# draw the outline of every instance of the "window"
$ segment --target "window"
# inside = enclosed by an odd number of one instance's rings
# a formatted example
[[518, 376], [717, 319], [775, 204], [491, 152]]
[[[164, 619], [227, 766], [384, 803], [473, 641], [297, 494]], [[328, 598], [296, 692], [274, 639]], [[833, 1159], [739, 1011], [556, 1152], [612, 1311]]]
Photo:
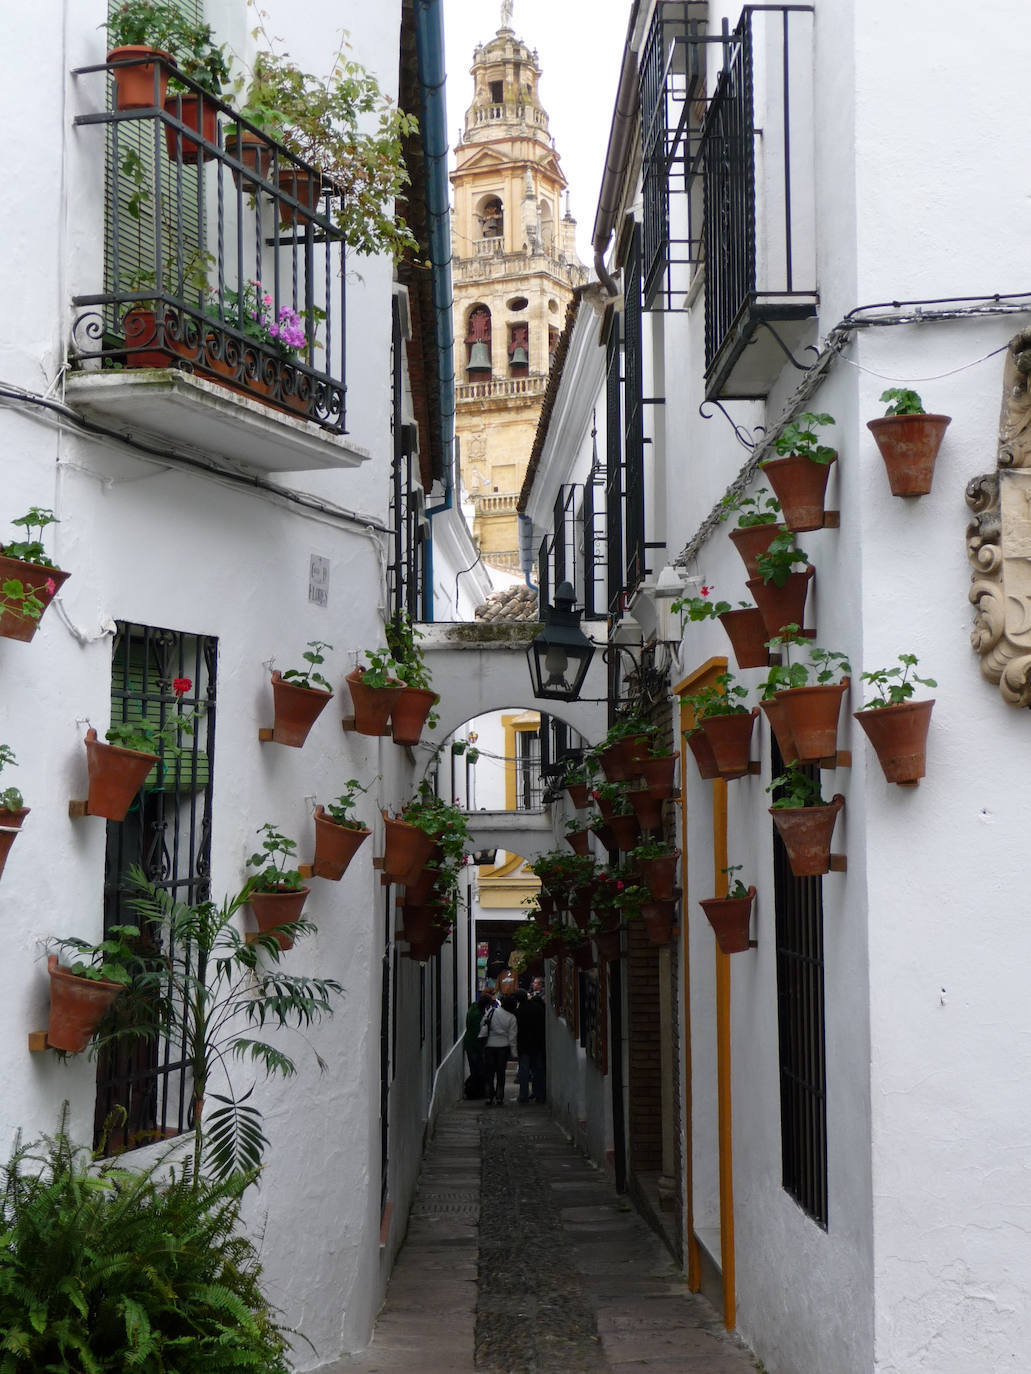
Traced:
[[[177, 707], [172, 685], [175, 678], [188, 678], [193, 684], [180, 701], [184, 710], [204, 708], [193, 735], [181, 735], [182, 758], [163, 757], [145, 781], [124, 822], [108, 822], [104, 901], [105, 930], [115, 924], [138, 924], [126, 886], [129, 868], [138, 864], [153, 883], [182, 902], [194, 903], [210, 897], [211, 804], [215, 729], [217, 639], [119, 621], [114, 641], [112, 668], [112, 721], [141, 717], [161, 725]], [[183, 1063], [173, 1057], [172, 1046], [161, 1041], [108, 1049], [98, 1063], [94, 1140], [99, 1144], [112, 1111], [124, 1109], [126, 1120], [109, 1134], [108, 1149], [117, 1150], [176, 1135], [189, 1127], [190, 1086]]]
[[[822, 878], [796, 878], [792, 873], [782, 841], [774, 829], [774, 866], [776, 923], [777, 979], [783, 1186], [822, 1228], [828, 1227], [828, 1206]], [[774, 744], [773, 770], [775, 777], [784, 766]]]
[[387, 569], [390, 605], [394, 617], [405, 611], [411, 620], [432, 619], [432, 598], [428, 593], [425, 578], [426, 533], [420, 514], [420, 493], [417, 445], [418, 429], [416, 425], [402, 423], [403, 379], [402, 360], [404, 345], [399, 301], [396, 295], [393, 302], [392, 354], [392, 429], [393, 445], [390, 498], [391, 554]]
[[477, 304], [471, 311], [468, 318], [465, 341], [467, 349], [467, 373], [470, 380], [488, 380], [492, 371], [491, 338], [491, 314], [487, 305]]
[[500, 199], [496, 197], [490, 197], [482, 204], [480, 213], [481, 235], [483, 239], [496, 239], [502, 237], [504, 229], [503, 205]]
[[624, 584], [623, 577], [622, 490], [621, 357], [619, 316], [613, 314], [606, 344], [606, 461], [605, 465], [606, 577], [607, 607], [609, 614], [618, 616], [622, 609]]
[[643, 389], [641, 266], [640, 229], [635, 226], [624, 269], [624, 533], [625, 561], [624, 587], [627, 592], [634, 591], [646, 573], [645, 558]]
[[517, 750], [517, 810], [539, 810], [542, 805], [541, 762], [541, 739], [539, 730], [520, 730], [516, 732]]
[[503, 104], [504, 99], [504, 85], [503, 81], [490, 81], [489, 86], [490, 103], [497, 105]]
[[509, 325], [509, 340], [508, 355], [510, 376], [528, 376], [529, 366], [529, 325], [524, 322]]

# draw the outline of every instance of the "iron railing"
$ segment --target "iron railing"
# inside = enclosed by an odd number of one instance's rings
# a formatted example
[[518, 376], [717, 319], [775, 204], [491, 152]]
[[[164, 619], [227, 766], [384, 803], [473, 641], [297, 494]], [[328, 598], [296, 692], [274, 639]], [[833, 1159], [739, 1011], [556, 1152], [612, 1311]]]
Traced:
[[392, 414], [391, 418], [393, 445], [391, 468], [390, 509], [391, 544], [387, 570], [389, 605], [395, 619], [406, 613], [411, 621], [432, 618], [432, 604], [426, 609], [425, 580], [426, 537], [421, 517], [416, 447], [417, 425], [402, 423], [403, 377], [403, 341], [398, 300], [395, 295], [392, 316]]
[[[170, 366], [204, 377], [338, 433], [345, 430], [346, 261], [343, 233], [333, 214], [344, 189], [176, 71], [183, 95], [159, 99], [163, 61], [155, 65], [153, 107], [78, 115], [76, 125], [101, 125], [107, 132], [107, 223], [105, 288], [74, 297], [73, 348], [79, 362], [132, 368]], [[133, 63], [121, 62], [78, 69], [79, 76]]]
[[625, 556], [624, 589], [628, 593], [636, 589], [646, 572], [644, 465], [642, 318], [641, 237], [639, 228], [634, 231], [624, 269], [624, 369], [623, 392], [624, 420], [624, 498], [623, 531]]

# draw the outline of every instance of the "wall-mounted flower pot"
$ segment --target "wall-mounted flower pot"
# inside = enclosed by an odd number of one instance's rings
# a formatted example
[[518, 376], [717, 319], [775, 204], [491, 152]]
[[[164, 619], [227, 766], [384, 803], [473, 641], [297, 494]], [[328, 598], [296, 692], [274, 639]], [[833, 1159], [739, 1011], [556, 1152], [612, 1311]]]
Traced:
[[359, 667], [347, 675], [346, 679], [352, 699], [356, 732], [368, 736], [382, 736], [387, 730], [391, 714], [404, 688], [404, 684], [399, 682], [392, 686], [374, 687], [366, 686], [364, 682], [365, 668]]
[[47, 1033], [47, 1043], [49, 1047], [71, 1053], [79, 1053], [85, 1050], [111, 1003], [124, 990], [121, 984], [80, 977], [59, 963], [58, 956], [50, 954], [47, 961], [50, 984], [50, 1017]]
[[873, 746], [887, 782], [905, 785], [915, 784], [925, 775], [926, 759], [926, 742], [934, 699], [919, 701], [911, 701], [858, 711], [853, 714]]
[[831, 465], [837, 458], [836, 453], [826, 465], [815, 462], [804, 455], [793, 454], [788, 456], [767, 461], [762, 464], [762, 475], [767, 478], [781, 505], [786, 527], [796, 533], [822, 529], [824, 524], [826, 489]]
[[603, 821], [599, 821], [592, 824], [590, 828], [594, 834], [598, 837], [603, 847], [607, 850], [613, 850], [618, 848], [615, 836], [607, 822]]
[[586, 783], [566, 783], [565, 789], [574, 807], [579, 810], [585, 809], [590, 805], [589, 790]]
[[578, 970], [586, 972], [595, 969], [598, 961], [591, 940], [586, 940], [571, 950], [571, 957], [574, 965]]
[[866, 422], [875, 439], [887, 471], [892, 496], [913, 497], [931, 493], [936, 458], [946, 429], [952, 417], [934, 414], [915, 414], [883, 417]]
[[390, 719], [391, 734], [394, 742], [399, 745], [416, 746], [420, 741], [421, 734], [431, 711], [439, 699], [438, 694], [428, 689], [410, 687], [406, 685], [402, 689], [392, 708]]
[[718, 946], [723, 953], [729, 955], [750, 949], [749, 928], [752, 907], [756, 893], [755, 886], [749, 886], [747, 896], [735, 898], [730, 897], [701, 900], [700, 904], [715, 934]]
[[578, 832], [568, 832], [564, 837], [575, 853], [580, 856], [589, 857], [590, 853], [589, 835], [589, 831], [580, 831]]
[[317, 805], [314, 812], [315, 840], [313, 867], [313, 876], [333, 881], [340, 880], [360, 847], [372, 833], [370, 829], [345, 826], [333, 821], [326, 813], [324, 807]]
[[[213, 145], [217, 138], [217, 106], [197, 94], [184, 94], [165, 98], [164, 107], [166, 112], [179, 120]], [[213, 159], [215, 154], [166, 123], [165, 129], [166, 153], [171, 161], [177, 161], [181, 137], [182, 163], [192, 165]]]
[[574, 923], [579, 929], [584, 930], [588, 927], [592, 914], [592, 905], [590, 897], [579, 895], [575, 900], [571, 899], [569, 903], [569, 913]]
[[641, 904], [641, 914], [650, 943], [657, 945], [664, 945], [672, 942], [675, 910], [675, 902], [671, 900], [653, 901]]
[[42, 565], [10, 558], [0, 555], [0, 585], [8, 581], [16, 581], [42, 603], [43, 608], [38, 618], [27, 615], [15, 604], [6, 607], [0, 599], [0, 637], [26, 642], [32, 641], [44, 613], [59, 589], [68, 578], [71, 573]]
[[844, 797], [837, 793], [831, 803], [825, 806], [794, 808], [768, 808], [786, 849], [792, 873], [797, 877], [821, 875], [830, 871], [830, 844], [837, 816], [844, 804]]
[[117, 821], [124, 820], [128, 810], [151, 770], [159, 761], [159, 755], [127, 749], [98, 740], [96, 730], [90, 728], [85, 735], [88, 775], [87, 814]]
[[827, 684], [785, 689], [775, 695], [783, 708], [798, 759], [804, 762], [812, 762], [836, 756], [838, 720], [842, 701], [850, 686], [850, 679], [846, 677], [840, 684]]
[[700, 727], [686, 736], [686, 742], [695, 760], [700, 776], [703, 780], [711, 780], [720, 777], [720, 771], [710, 741]]
[[600, 753], [599, 762], [606, 779], [611, 782], [619, 782], [626, 781], [637, 776], [636, 768], [641, 759], [647, 755], [647, 737], [642, 735], [624, 738], [616, 741]]
[[425, 902], [418, 904], [409, 901], [409, 895], [406, 890], [406, 900], [400, 911], [405, 939], [414, 944], [424, 942], [440, 931], [445, 939], [448, 927], [443, 915], [444, 907], [440, 902]]
[[640, 826], [637, 816], [631, 812], [630, 814], [613, 816], [606, 821], [617, 849], [624, 851], [631, 849], [636, 845], [640, 837]]
[[30, 808], [22, 808], [16, 811], [0, 808], [0, 876], [2, 876], [7, 858], [20, 830], [21, 824], [29, 813]]
[[411, 883], [416, 881], [423, 867], [427, 863], [435, 848], [435, 839], [420, 828], [397, 819], [385, 817], [385, 840], [383, 862], [383, 873], [394, 882]]
[[404, 885], [404, 903], [415, 906], [423, 905], [431, 900], [437, 882], [441, 875], [438, 867], [432, 866], [426, 866], [421, 869], [419, 874], [415, 880]]
[[419, 939], [413, 939], [406, 936], [408, 947], [405, 956], [415, 962], [425, 963], [439, 954], [450, 932], [448, 928], [433, 928], [423, 937]]
[[769, 545], [778, 534], [784, 532], [787, 527], [782, 523], [738, 527], [730, 531], [728, 536], [741, 557], [749, 577], [754, 578], [760, 576], [757, 559], [768, 550]]
[[273, 892], [251, 892], [248, 901], [260, 932], [273, 934], [282, 950], [293, 948], [294, 941], [291, 935], [280, 928], [300, 920], [303, 906], [311, 889], [305, 886], [295, 891]]
[[642, 760], [639, 765], [640, 776], [650, 791], [664, 800], [672, 797], [675, 789], [674, 784], [677, 756], [673, 754], [661, 756], [650, 756]]
[[[325, 206], [320, 203], [323, 190], [323, 179], [316, 173], [311, 173], [287, 164], [283, 164], [278, 167], [277, 183], [281, 191], [297, 200], [303, 208], [316, 214], [325, 213]], [[310, 217], [281, 200], [278, 205], [280, 225], [308, 224]]]
[[157, 77], [157, 109], [164, 106], [169, 72], [154, 59], [163, 59], [165, 63], [175, 67], [176, 63], [169, 53], [143, 45], [126, 45], [109, 50], [106, 59], [108, 63], [129, 59], [151, 59], [111, 70], [115, 86], [115, 104], [117, 110], [155, 108], [155, 74]]
[[702, 720], [701, 729], [712, 748], [719, 776], [727, 780], [736, 779], [749, 773], [751, 739], [758, 711], [755, 707], [752, 711], [708, 717]]
[[273, 741], [280, 744], [298, 748], [303, 746], [315, 721], [332, 698], [333, 692], [320, 689], [301, 687], [283, 679], [276, 669], [271, 675], [274, 703]]
[[784, 765], [789, 765], [797, 761], [798, 757], [785, 706], [779, 693], [772, 697], [764, 699], [759, 703], [760, 708], [766, 716], [778, 744]]
[[617, 913], [614, 928], [598, 932], [594, 937], [595, 944], [599, 958], [607, 962], [613, 961], [621, 957], [621, 933], [619, 927], [619, 918]]
[[806, 601], [810, 583], [816, 569], [810, 565], [802, 571], [789, 574], [783, 587], [764, 582], [761, 577], [747, 580], [746, 584], [761, 613], [768, 639], [778, 635], [783, 627], [790, 624], [795, 624], [801, 627], [804, 623]]
[[718, 617], [729, 637], [739, 669], [745, 669], [768, 666], [770, 661], [769, 651], [766, 647], [767, 634], [762, 614], [756, 606], [728, 611]]
[[627, 796], [643, 833], [651, 833], [661, 828], [663, 821], [663, 797], [655, 794], [649, 787], [628, 790]]
[[651, 859], [639, 861], [639, 870], [642, 883], [646, 886], [656, 902], [669, 901], [673, 899], [677, 863], [680, 852], [676, 850], [670, 854]]
[[538, 923], [542, 924], [546, 924], [549, 919], [554, 917], [556, 909], [556, 903], [551, 894], [542, 889], [536, 898], [539, 911]]

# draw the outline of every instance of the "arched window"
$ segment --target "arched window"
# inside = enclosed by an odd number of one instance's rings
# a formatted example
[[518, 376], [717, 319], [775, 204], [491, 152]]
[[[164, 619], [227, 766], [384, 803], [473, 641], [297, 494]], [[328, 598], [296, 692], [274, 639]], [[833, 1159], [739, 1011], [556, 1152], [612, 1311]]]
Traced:
[[543, 200], [540, 207], [541, 241], [545, 253], [552, 253], [554, 246], [554, 219], [552, 207], [548, 201]]
[[502, 200], [496, 196], [489, 196], [482, 202], [478, 214], [482, 239], [500, 239], [504, 232], [504, 216]]
[[478, 304], [472, 308], [468, 317], [465, 341], [467, 349], [467, 360], [466, 367], [469, 380], [488, 379], [492, 371], [491, 348], [491, 316], [489, 308], [483, 304]]

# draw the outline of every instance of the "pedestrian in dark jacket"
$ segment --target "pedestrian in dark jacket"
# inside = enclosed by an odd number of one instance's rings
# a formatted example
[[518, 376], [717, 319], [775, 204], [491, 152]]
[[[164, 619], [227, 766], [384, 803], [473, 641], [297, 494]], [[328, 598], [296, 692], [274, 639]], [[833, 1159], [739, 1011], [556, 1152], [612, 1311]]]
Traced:
[[543, 996], [526, 997], [525, 992], [517, 1008], [518, 1092], [518, 1101], [524, 1103], [530, 1100], [531, 1086], [535, 1102], [546, 1101], [546, 1011]]
[[479, 1034], [482, 1018], [494, 1004], [494, 999], [484, 992], [470, 1008], [466, 1016], [463, 1044], [469, 1067], [469, 1078], [466, 1088], [467, 1097], [481, 1097], [483, 1093], [483, 1047]]

